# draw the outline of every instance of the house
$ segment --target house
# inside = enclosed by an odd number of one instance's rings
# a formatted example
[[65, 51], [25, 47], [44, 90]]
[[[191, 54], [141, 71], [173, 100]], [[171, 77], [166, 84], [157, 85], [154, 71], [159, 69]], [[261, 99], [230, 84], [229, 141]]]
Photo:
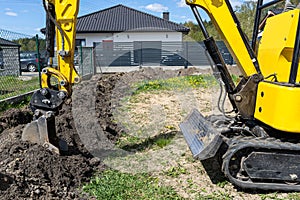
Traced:
[[[182, 45], [183, 35], [188, 33], [189, 29], [179, 24], [169, 21], [169, 12], [163, 12], [163, 18], [157, 17], [123, 5], [117, 5], [112, 7], [79, 17], [77, 22], [76, 41], [76, 46], [91, 47], [95, 47], [96, 57], [96, 61], [95, 62], [102, 66], [124, 66], [139, 65], [148, 63], [159, 65], [162, 58], [163, 52], [182, 52], [183, 47]], [[175, 45], [163, 45], [167, 42], [175, 42]]]
[[20, 69], [20, 65], [19, 52], [21, 46], [8, 40], [6, 40], [2, 38], [0, 38], [0, 76], [18, 76], [20, 72], [19, 67]]
[[163, 12], [163, 19], [120, 4], [103, 10], [79, 17], [77, 23], [77, 34], [76, 38], [78, 47], [81, 43], [82, 46], [94, 46], [94, 43], [105, 42], [105, 41], [120, 42], [149, 41], [158, 41], [162, 42], [173, 41], [181, 42], [183, 35], [188, 33], [189, 29], [179, 24], [169, 21], [169, 12]]

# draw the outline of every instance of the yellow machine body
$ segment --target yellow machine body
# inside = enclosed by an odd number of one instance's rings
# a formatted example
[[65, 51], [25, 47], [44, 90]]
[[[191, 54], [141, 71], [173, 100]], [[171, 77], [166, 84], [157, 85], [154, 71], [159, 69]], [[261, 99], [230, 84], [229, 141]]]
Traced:
[[[259, 46], [258, 53], [258, 59], [262, 73], [266, 77], [272, 74], [276, 74], [278, 82], [288, 82], [289, 80], [290, 72], [292, 61], [296, 35], [299, 17], [300, 9], [295, 9], [290, 11], [279, 14], [269, 18], [266, 23]], [[300, 74], [299, 72], [296, 81], [299, 82], [300, 80]]]
[[[300, 10], [296, 9], [268, 18], [259, 46], [257, 58], [262, 75], [266, 77], [272, 74], [276, 74], [277, 81], [283, 83], [287, 83], [289, 79], [293, 54], [297, 29]], [[300, 88], [293, 86], [285, 86], [272, 82], [275, 76], [271, 76], [268, 82], [264, 82], [259, 83], [258, 88], [254, 118], [278, 130], [296, 133], [300, 133], [300, 125], [297, 121], [300, 110]], [[209, 1], [197, 0], [187, 0], [187, 4], [200, 6], [207, 12], [218, 31], [222, 37], [227, 47], [231, 52], [238, 66], [244, 77], [248, 77], [257, 73], [249, 54], [237, 28], [230, 9], [225, 0], [213, 0]], [[300, 82], [300, 73], [298, 73], [297, 82]]]
[[[194, 157], [202, 161], [204, 165], [211, 165], [213, 159], [230, 182], [242, 189], [282, 191], [300, 191], [300, 167], [299, 163], [300, 141], [300, 125], [299, 121], [300, 107], [300, 76], [299, 69], [300, 37], [299, 9], [293, 7], [292, 2], [286, 1], [286, 5], [281, 13], [270, 11], [261, 22], [261, 15], [263, 10], [272, 7], [281, 1], [268, 1], [268, 3], [257, 1], [252, 44], [245, 38], [238, 21], [228, 0], [185, 0], [191, 7], [201, 30], [205, 38], [204, 43], [206, 48], [214, 62], [212, 69], [220, 73], [229, 100], [236, 115], [227, 115], [226, 109], [221, 106], [222, 91], [218, 103], [218, 108], [222, 115], [211, 115], [205, 118], [198, 110], [193, 110], [179, 126]], [[230, 83], [230, 77], [226, 72], [227, 68], [220, 56], [220, 52], [214, 53], [214, 43], [209, 43], [211, 38], [206, 29], [196, 6], [202, 7], [209, 15], [241, 70], [243, 77], [236, 87], [232, 90]], [[211, 178], [215, 177], [216, 173], [207, 173]], [[257, 41], [262, 30], [262, 36], [258, 45]]]
[[258, 90], [254, 117], [259, 120], [272, 127], [278, 130], [283, 131], [296, 133], [300, 133], [299, 112], [300, 114], [300, 87], [285, 86], [277, 84], [270, 82], [261, 82], [258, 86]]
[[[259, 46], [258, 53], [258, 60], [260, 64], [260, 68], [264, 76], [266, 77], [272, 74], [276, 74], [277, 83], [271, 82], [261, 82], [258, 87], [256, 105], [254, 117], [268, 125], [278, 130], [296, 133], [300, 133], [299, 112], [300, 114], [300, 88], [291, 84], [282, 84], [289, 82], [296, 35], [298, 25], [300, 9], [295, 9], [269, 18], [266, 23]], [[300, 77], [299, 72], [295, 81], [299, 83]], [[269, 78], [274, 81], [274, 76]]]

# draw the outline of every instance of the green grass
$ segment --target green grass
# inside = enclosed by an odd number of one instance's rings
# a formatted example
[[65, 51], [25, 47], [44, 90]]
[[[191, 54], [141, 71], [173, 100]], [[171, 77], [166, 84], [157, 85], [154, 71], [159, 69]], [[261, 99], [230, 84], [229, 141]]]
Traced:
[[29, 105], [29, 104], [31, 97], [32, 96], [28, 96], [26, 97], [22, 100], [17, 102], [11, 103], [6, 102], [2, 102], [0, 105], [0, 114], [5, 111], [12, 108], [21, 108], [25, 106]]
[[226, 180], [222, 181], [221, 181], [217, 183], [216, 184], [216, 185], [222, 188], [224, 188], [229, 182]]
[[232, 74], [231, 77], [233, 81], [233, 82], [237, 84], [239, 82], [240, 78], [239, 76]]
[[200, 195], [196, 198], [194, 199], [199, 200], [232, 200], [233, 198], [230, 194], [223, 192], [217, 191], [219, 192], [214, 192], [210, 194], [206, 195]]
[[168, 170], [164, 172], [165, 175], [170, 177], [177, 178], [182, 174], [186, 174], [188, 173], [186, 169], [184, 167], [178, 166], [174, 166], [176, 167], [172, 167]]
[[129, 200], [136, 199], [134, 200], [145, 199], [171, 199], [184, 199], [178, 195], [173, 188], [165, 186], [161, 186], [157, 178], [154, 178], [147, 174], [146, 173], [133, 175], [134, 174], [122, 173], [117, 171], [111, 170], [107, 170], [100, 175], [95, 177], [87, 184], [83, 187], [83, 191], [95, 197], [100, 200], [118, 200], [116, 199], [125, 200]]
[[39, 88], [39, 82], [38, 77], [34, 77], [29, 80], [22, 80], [19, 78], [15, 76], [0, 76], [0, 100], [2, 100], [11, 97], [26, 93], [37, 89]]
[[134, 90], [133, 95], [136, 95], [145, 92], [150, 92], [154, 91], [167, 90], [182, 89], [192, 87], [190, 88], [195, 88], [202, 87], [206, 88], [212, 85], [216, 84], [216, 82], [213, 76], [209, 75], [192, 75], [190, 76], [183, 76], [166, 79], [161, 79], [144, 81], [136, 84], [132, 87], [136, 89]]
[[291, 193], [289, 194], [288, 195], [288, 199], [296, 200], [300, 200], [300, 194], [298, 193]]

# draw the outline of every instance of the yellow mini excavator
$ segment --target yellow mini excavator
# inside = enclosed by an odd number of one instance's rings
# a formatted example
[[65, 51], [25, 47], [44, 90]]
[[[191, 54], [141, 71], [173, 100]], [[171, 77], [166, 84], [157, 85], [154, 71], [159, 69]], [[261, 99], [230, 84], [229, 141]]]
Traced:
[[[300, 124], [299, 120], [300, 112], [300, 73], [298, 73], [300, 45], [300, 9], [287, 3], [282, 12], [269, 12], [269, 16], [260, 21], [262, 12], [281, 1], [276, 0], [265, 3], [261, 0], [257, 1], [256, 13], [253, 31], [252, 44], [248, 41], [241, 29], [240, 24], [228, 0], [185, 0], [190, 7], [205, 37], [204, 43], [213, 63], [212, 67], [217, 79], [224, 85], [227, 95], [235, 114], [227, 114], [222, 105], [224, 101], [219, 101], [221, 114], [205, 117], [194, 109], [180, 125], [181, 129], [194, 157], [204, 162], [213, 158], [219, 160], [221, 170], [230, 181], [241, 188], [268, 190], [295, 191], [300, 191]], [[213, 38], [209, 36], [197, 8], [201, 8], [207, 13], [235, 60], [242, 74], [241, 80], [236, 86], [232, 79]]]

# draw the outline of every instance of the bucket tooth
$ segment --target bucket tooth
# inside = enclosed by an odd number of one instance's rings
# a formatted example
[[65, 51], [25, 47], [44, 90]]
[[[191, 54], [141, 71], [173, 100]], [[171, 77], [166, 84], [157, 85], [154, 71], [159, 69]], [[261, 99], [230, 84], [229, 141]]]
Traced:
[[207, 121], [204, 117], [197, 109], [193, 109], [192, 111], [186, 118], [179, 126], [190, 149], [195, 159], [205, 160], [214, 156], [223, 142], [221, 135], [211, 124], [209, 121]]

